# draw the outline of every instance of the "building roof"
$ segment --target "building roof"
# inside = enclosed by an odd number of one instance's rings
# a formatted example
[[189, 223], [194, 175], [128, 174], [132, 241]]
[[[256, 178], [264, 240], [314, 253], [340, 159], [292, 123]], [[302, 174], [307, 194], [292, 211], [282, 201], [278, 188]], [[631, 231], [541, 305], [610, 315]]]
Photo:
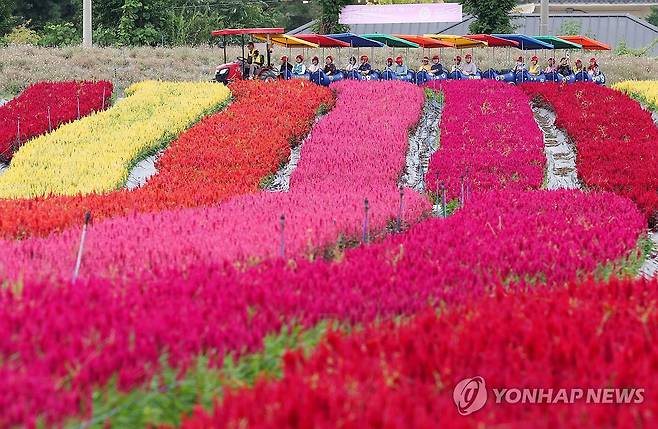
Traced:
[[[650, 0], [550, 0], [550, 4], [559, 4], [598, 5], [612, 5], [635, 4], [656, 4]], [[518, 0], [518, 4], [539, 4], [541, 0]]]

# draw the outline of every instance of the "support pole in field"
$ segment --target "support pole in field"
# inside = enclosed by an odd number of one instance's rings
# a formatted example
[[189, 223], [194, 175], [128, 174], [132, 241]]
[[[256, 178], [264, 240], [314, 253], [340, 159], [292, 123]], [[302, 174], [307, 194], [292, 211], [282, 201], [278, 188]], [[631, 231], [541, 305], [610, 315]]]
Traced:
[[400, 202], [398, 215], [397, 224], [397, 228], [396, 228], [398, 233], [401, 232], [402, 224], [403, 209], [404, 193], [404, 187], [400, 186]]
[[442, 209], [442, 213], [444, 218], [447, 217], [447, 209], [446, 190], [445, 185], [442, 181], [441, 187], [441, 191]]
[[285, 257], [285, 216], [283, 213], [280, 217], [280, 257], [283, 258]]
[[104, 88], [103, 86], [102, 101], [102, 105], [101, 110], [105, 110], [106, 91], [106, 90], [105, 86]]
[[51, 132], [52, 132], [52, 128], [51, 111], [50, 106], [48, 106], [47, 111], [48, 127], [48, 131]]
[[21, 144], [21, 132], [20, 128], [21, 124], [20, 116], [18, 116], [17, 121], [17, 143], [19, 147]]
[[92, 0], [83, 0], [83, 48], [91, 48], [93, 44], [92, 37]]
[[363, 243], [367, 245], [369, 241], [369, 228], [368, 224], [369, 220], [368, 218], [369, 210], [369, 202], [367, 198], [366, 198], [364, 202], [364, 212], [363, 233]]
[[540, 35], [549, 35], [549, 23], [548, 25], [549, 18], [549, 0], [541, 0], [540, 7]]
[[82, 257], [84, 245], [86, 237], [86, 233], [88, 224], [90, 220], [91, 214], [89, 210], [85, 215], [84, 223], [82, 229], [82, 233], [77, 256], [76, 263], [73, 275], [72, 282], [75, 283], [78, 277], [81, 264]]

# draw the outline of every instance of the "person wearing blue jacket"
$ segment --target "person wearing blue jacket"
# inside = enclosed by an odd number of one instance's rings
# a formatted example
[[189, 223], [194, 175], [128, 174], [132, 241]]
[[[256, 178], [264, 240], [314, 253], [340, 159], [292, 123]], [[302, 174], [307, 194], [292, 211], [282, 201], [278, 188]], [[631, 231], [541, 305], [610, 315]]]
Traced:
[[403, 59], [400, 55], [396, 59], [396, 65], [394, 69], [395, 74], [399, 77], [406, 77], [409, 71], [408, 66], [404, 64]]

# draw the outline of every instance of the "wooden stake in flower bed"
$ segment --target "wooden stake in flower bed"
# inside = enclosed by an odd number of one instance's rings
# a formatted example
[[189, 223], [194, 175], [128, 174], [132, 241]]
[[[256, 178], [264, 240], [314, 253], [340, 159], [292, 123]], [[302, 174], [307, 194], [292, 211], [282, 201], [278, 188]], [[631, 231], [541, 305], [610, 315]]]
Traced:
[[78, 277], [81, 264], [82, 255], [86, 236], [86, 232], [88, 224], [90, 220], [91, 215], [89, 210], [85, 215], [84, 223], [82, 229], [82, 233], [77, 256], [76, 263], [73, 275], [72, 282], [75, 283]]
[[280, 218], [280, 254], [281, 258], [285, 258], [285, 236], [284, 232], [285, 228], [285, 216], [283, 213]]
[[366, 198], [364, 202], [364, 212], [363, 233], [363, 242], [364, 244], [368, 244], [369, 240], [368, 227], [368, 222], [369, 202], [367, 198]]

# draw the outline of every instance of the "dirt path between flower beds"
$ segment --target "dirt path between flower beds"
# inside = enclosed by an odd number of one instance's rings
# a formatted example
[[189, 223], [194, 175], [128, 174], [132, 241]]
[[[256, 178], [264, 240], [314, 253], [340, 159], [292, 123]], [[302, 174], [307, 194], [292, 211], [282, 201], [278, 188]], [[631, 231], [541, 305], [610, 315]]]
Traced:
[[658, 231], [654, 231], [649, 233], [649, 239], [653, 242], [654, 248], [651, 254], [647, 255], [647, 258], [641, 267], [639, 273], [639, 277], [650, 279], [655, 277], [658, 273]]
[[276, 172], [273, 176], [271, 182], [266, 185], [263, 189], [270, 192], [288, 192], [290, 188], [290, 179], [298, 164], [301, 158], [301, 153], [303, 145], [311, 136], [315, 126], [325, 115], [317, 117], [310, 132], [308, 134], [300, 143], [293, 147], [291, 149], [290, 155], [287, 163]]
[[157, 174], [156, 162], [161, 156], [165, 149], [163, 149], [154, 154], [144, 159], [135, 165], [131, 170], [125, 185], [125, 189], [132, 190], [139, 188], [145, 185], [149, 178]]
[[566, 132], [556, 127], [555, 123], [556, 119], [556, 115], [554, 111], [547, 107], [531, 101], [531, 107], [534, 114], [534, 118], [538, 125], [544, 136], [544, 149], [547, 161], [546, 168], [546, 189], [552, 190], [561, 189], [582, 189], [583, 187], [577, 175], [576, 160], [576, 151], [575, 144], [571, 141]]
[[443, 103], [434, 98], [426, 100], [420, 120], [414, 133], [410, 136], [404, 172], [400, 180], [401, 185], [415, 190], [422, 193], [426, 190], [426, 184], [424, 179], [429, 167], [429, 163], [432, 155], [438, 150], [440, 145], [439, 140], [439, 125], [443, 110]]

